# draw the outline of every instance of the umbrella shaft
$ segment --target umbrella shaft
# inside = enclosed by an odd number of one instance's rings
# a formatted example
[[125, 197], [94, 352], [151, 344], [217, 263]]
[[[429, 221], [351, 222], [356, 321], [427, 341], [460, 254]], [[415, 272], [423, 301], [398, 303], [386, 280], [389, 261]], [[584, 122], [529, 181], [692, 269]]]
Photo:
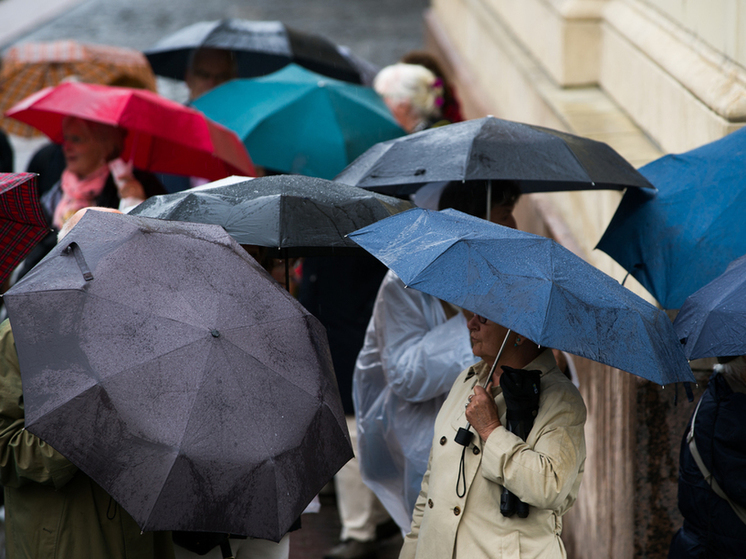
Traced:
[[[490, 370], [490, 372], [483, 386], [486, 389], [489, 383], [493, 376], [495, 369], [505, 347], [508, 339], [511, 333], [510, 328], [508, 330], [493, 364]], [[468, 421], [465, 428], [468, 432], [471, 426]], [[474, 385], [479, 381], [477, 380]]]

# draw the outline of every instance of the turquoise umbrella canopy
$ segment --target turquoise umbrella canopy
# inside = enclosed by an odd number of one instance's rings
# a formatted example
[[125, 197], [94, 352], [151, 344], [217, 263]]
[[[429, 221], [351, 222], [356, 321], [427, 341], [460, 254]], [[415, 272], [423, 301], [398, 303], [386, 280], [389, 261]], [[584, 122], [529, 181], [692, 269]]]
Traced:
[[381, 98], [370, 88], [336, 80], [312, 72], [294, 64], [289, 65], [270, 75], [257, 78], [234, 80], [218, 87], [194, 101], [193, 106], [212, 119], [235, 131], [243, 141], [255, 163], [268, 169], [289, 173], [331, 179], [356, 158], [376, 143], [399, 137], [404, 134]]

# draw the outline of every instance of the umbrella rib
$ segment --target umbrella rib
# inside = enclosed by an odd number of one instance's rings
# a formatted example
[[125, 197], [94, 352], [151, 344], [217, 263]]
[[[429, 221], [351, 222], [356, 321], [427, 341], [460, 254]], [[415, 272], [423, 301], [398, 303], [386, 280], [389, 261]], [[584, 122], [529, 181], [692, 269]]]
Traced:
[[[255, 357], [247, 353], [244, 349], [230, 341], [229, 339], [225, 338], [225, 342], [230, 344], [238, 350], [252, 358], [252, 359], [266, 368], [270, 367], [260, 361]], [[292, 377], [288, 378], [289, 377], [282, 376], [283, 379], [294, 386], [298, 389], [309, 395], [313, 395], [313, 394], [304, 389], [304, 388], [296, 383]], [[280, 322], [279, 320], [271, 321], [272, 322]], [[268, 322], [264, 322], [263, 324], [268, 324]]]

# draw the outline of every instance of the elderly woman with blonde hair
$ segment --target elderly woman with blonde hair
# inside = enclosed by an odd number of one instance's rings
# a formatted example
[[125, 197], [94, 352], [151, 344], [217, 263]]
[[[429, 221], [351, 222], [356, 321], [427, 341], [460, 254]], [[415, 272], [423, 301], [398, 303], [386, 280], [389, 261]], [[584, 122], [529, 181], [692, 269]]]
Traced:
[[59, 230], [67, 219], [80, 209], [92, 206], [98, 206], [127, 210], [152, 195], [166, 193], [161, 184], [153, 175], [136, 170], [119, 158], [124, 146], [126, 131], [116, 127], [74, 117], [66, 117], [63, 122], [63, 150], [66, 166], [60, 179], [42, 199], [42, 203], [54, 228]]
[[398, 63], [382, 69], [375, 78], [373, 85], [376, 92], [383, 98], [396, 120], [407, 133], [417, 132], [431, 127], [450, 123], [442, 118], [442, 108], [444, 100], [443, 82], [424, 66], [413, 64]]

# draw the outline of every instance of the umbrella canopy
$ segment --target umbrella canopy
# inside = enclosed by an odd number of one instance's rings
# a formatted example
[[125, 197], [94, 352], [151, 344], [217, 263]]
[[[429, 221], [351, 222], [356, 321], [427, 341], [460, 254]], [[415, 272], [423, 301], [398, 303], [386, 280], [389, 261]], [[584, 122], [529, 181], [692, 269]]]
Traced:
[[175, 79], [184, 79], [191, 53], [199, 47], [229, 50], [235, 52], [238, 77], [254, 77], [269, 74], [292, 62], [329, 77], [355, 83], [361, 83], [361, 75], [353, 62], [335, 44], [320, 36], [295, 30], [278, 21], [254, 21], [238, 19], [225, 19], [218, 21], [204, 21], [190, 25], [163, 39], [144, 52], [156, 74]]
[[627, 191], [597, 247], [611, 256], [644, 286], [664, 308], [679, 309], [687, 297], [725, 271], [730, 262], [746, 253], [746, 223], [743, 219], [746, 209], [746, 129], [741, 129], [719, 140], [682, 154], [667, 155], [641, 168], [640, 172], [658, 188], [657, 196], [646, 196], [643, 192]]
[[0, 173], [0, 286], [5, 281], [12, 271], [26, 256], [29, 252], [50, 230], [40, 205], [36, 187], [36, 175], [31, 173]]
[[440, 181], [517, 180], [523, 193], [570, 190], [642, 188], [654, 190], [651, 184], [607, 144], [541, 127], [487, 117], [430, 129], [375, 145], [340, 173], [336, 181], [389, 194], [405, 195], [413, 193], [425, 184]]
[[72, 116], [126, 129], [128, 134], [122, 157], [133, 162], [135, 167], [144, 170], [213, 179], [218, 179], [233, 174], [254, 175], [254, 169], [245, 148], [235, 133], [205, 117], [202, 113], [169, 100], [149, 91], [129, 88], [77, 83], [65, 83], [45, 89], [23, 100], [5, 114], [43, 131], [53, 142], [62, 143], [62, 122], [66, 116]]
[[511, 229], [452, 210], [437, 212], [417, 208], [389, 218], [350, 235], [358, 243], [394, 271], [406, 285], [479, 314], [516, 332], [540, 345], [565, 351], [609, 365], [661, 384], [695, 380], [667, 315], [643, 300], [611, 278], [550, 239]]
[[[145, 56], [136, 50], [105, 45], [85, 44], [70, 40], [49, 42], [32, 42], [10, 47], [3, 57], [0, 74], [0, 115], [28, 96], [45, 88], [54, 86], [68, 78], [73, 77], [82, 82], [112, 85], [126, 85], [156, 91], [155, 76]], [[28, 137], [40, 134], [36, 129], [15, 120], [0, 117], [0, 127], [13, 134]]]
[[731, 263], [725, 272], [687, 298], [681, 308], [674, 322], [674, 329], [684, 345], [684, 351], [688, 359], [712, 357], [734, 356], [746, 354], [746, 255]]
[[232, 80], [201, 96], [193, 102], [192, 106], [238, 134], [256, 164], [277, 171], [331, 179], [362, 153], [376, 143], [405, 135], [382, 100], [372, 89], [324, 77], [294, 64], [291, 64], [269, 76], [246, 80]]
[[239, 243], [274, 248], [284, 257], [339, 254], [359, 250], [356, 243], [347, 238], [346, 234], [413, 206], [409, 202], [321, 179], [296, 175], [278, 175], [254, 179], [233, 177], [197, 188], [172, 194], [151, 197], [131, 211], [132, 215], [172, 220], [219, 224]]
[[256, 264], [220, 227], [196, 224], [172, 223], [94, 211], [86, 213], [61, 244], [5, 295], [19, 357], [23, 385], [26, 428], [57, 449], [110, 494], [146, 530], [176, 530], [226, 532], [279, 541], [314, 496], [353, 455], [323, 327]]

